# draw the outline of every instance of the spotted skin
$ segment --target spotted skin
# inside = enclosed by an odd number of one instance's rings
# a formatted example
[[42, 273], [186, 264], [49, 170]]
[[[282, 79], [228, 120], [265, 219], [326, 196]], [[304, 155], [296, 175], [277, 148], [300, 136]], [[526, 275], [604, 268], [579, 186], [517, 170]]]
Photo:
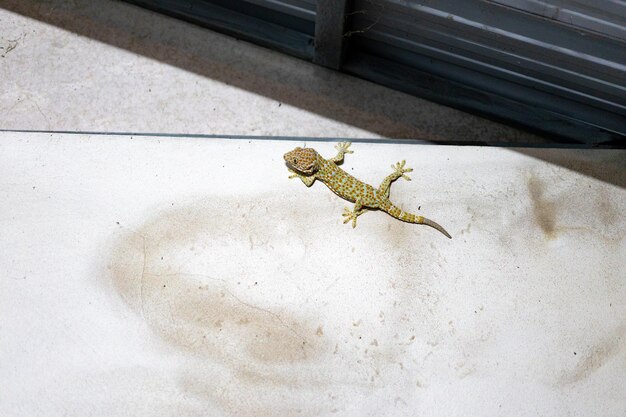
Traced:
[[410, 180], [406, 173], [411, 172], [412, 168], [405, 168], [405, 160], [392, 166], [394, 172], [386, 177], [377, 189], [360, 181], [339, 167], [347, 153], [353, 153], [349, 148], [351, 143], [343, 142], [336, 145], [338, 153], [335, 157], [327, 160], [322, 157], [312, 148], [296, 148], [284, 155], [284, 159], [289, 167], [291, 174], [289, 178], [300, 178], [307, 187], [311, 186], [316, 179], [322, 181], [337, 195], [355, 204], [354, 209], [345, 208], [343, 213], [344, 223], [352, 222], [352, 227], [356, 227], [357, 218], [369, 209], [380, 209], [397, 219], [410, 223], [423, 224], [433, 227], [449, 238], [452, 238], [443, 227], [431, 220], [405, 212], [391, 203], [389, 197], [391, 183], [401, 177], [405, 179]]

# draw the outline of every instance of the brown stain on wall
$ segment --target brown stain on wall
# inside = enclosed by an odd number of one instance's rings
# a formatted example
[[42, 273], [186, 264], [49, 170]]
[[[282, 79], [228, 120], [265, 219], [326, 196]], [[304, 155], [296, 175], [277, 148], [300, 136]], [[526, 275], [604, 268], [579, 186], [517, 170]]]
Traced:
[[613, 358], [621, 352], [623, 352], [626, 345], [626, 327], [619, 327], [615, 330], [602, 341], [596, 345], [591, 347], [574, 368], [571, 372], [565, 374], [561, 379], [561, 385], [567, 385], [572, 384], [583, 380], [590, 377], [594, 373], [604, 366]]
[[[547, 239], [551, 240], [566, 232], [583, 233], [593, 233], [599, 235], [607, 244], [612, 245], [621, 241], [626, 233], [619, 226], [622, 218], [623, 202], [612, 196], [604, 185], [587, 185], [565, 189], [559, 188], [555, 195], [549, 196], [549, 181], [559, 181], [558, 175], [547, 180], [542, 180], [532, 174], [527, 181], [528, 190], [532, 206], [532, 212], [535, 222]], [[560, 213], [561, 224], [557, 224], [557, 217]]]
[[555, 229], [556, 208], [556, 203], [547, 199], [545, 196], [545, 186], [539, 179], [533, 176], [528, 181], [528, 187], [529, 193], [532, 203], [534, 217], [537, 224], [543, 232], [545, 236], [551, 239], [556, 237]]
[[608, 192], [605, 188], [601, 188], [597, 194], [596, 201], [596, 205], [598, 208], [597, 214], [603, 224], [607, 225], [609, 228], [614, 229], [616, 225], [618, 225], [623, 215], [624, 215], [613, 200]]
[[[142, 317], [158, 338], [188, 359], [180, 371], [178, 384], [182, 390], [212, 404], [217, 404], [229, 415], [295, 415], [302, 416], [323, 414], [340, 406], [348, 391], [357, 397], [371, 391], [373, 386], [337, 354], [338, 343], [328, 333], [321, 330], [323, 325], [302, 310], [294, 310], [301, 300], [289, 299], [282, 301], [274, 294], [259, 296], [257, 291], [263, 283], [255, 277], [255, 269], [240, 266], [245, 262], [245, 254], [224, 259], [224, 253], [236, 252], [230, 247], [247, 235], [255, 242], [253, 250], [261, 257], [273, 258], [277, 257], [274, 247], [287, 237], [296, 235], [307, 218], [319, 215], [314, 207], [305, 205], [294, 209], [275, 199], [269, 205], [262, 200], [238, 201], [212, 198], [160, 212], [137, 228], [122, 228], [122, 236], [113, 248], [109, 271], [113, 287], [130, 308]], [[275, 277], [280, 280], [302, 280], [295, 262], [293, 276]], [[283, 234], [276, 235], [276, 224], [282, 224], [286, 229]], [[233, 270], [221, 276], [212, 271], [229, 271]], [[334, 392], [333, 400], [328, 400], [328, 392]], [[219, 253], [221, 247], [228, 247], [226, 251]], [[251, 250], [247, 244], [241, 251]]]

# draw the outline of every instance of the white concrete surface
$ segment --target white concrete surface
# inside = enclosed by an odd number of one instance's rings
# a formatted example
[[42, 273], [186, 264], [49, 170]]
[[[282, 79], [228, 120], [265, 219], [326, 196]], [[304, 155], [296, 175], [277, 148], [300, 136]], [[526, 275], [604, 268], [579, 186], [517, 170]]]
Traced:
[[[451, 241], [429, 228], [401, 223], [378, 211], [362, 215], [356, 230], [340, 222], [344, 203], [319, 182], [310, 189], [288, 176], [280, 156], [296, 142], [2, 133], [0, 141], [0, 415], [7, 416], [447, 416], [622, 416], [626, 414], [626, 218], [624, 152], [588, 151], [534, 151], [534, 157], [515, 150], [358, 143], [343, 167], [375, 185], [389, 172], [389, 164], [405, 158], [414, 169], [412, 182], [397, 182], [392, 188], [392, 198], [407, 210], [417, 211], [443, 224], [454, 237]], [[602, 170], [605, 181], [545, 162], [553, 157], [590, 171]], [[333, 154], [332, 143], [314, 143], [323, 154]]]
[[[380, 211], [364, 214], [355, 230], [341, 223], [344, 203], [319, 183], [309, 189], [297, 180], [289, 180], [280, 155], [302, 142], [14, 133], [0, 133], [0, 416], [447, 416], [626, 416], [626, 219], [626, 156], [624, 152], [520, 149], [490, 149], [355, 143], [344, 168], [377, 185], [395, 161], [405, 158], [415, 170], [412, 182], [396, 182], [391, 195], [401, 206], [437, 220], [453, 234], [451, 242], [430, 228], [399, 223]], [[0, 0], [0, 129], [24, 129], [249, 135], [539, 142], [538, 137], [327, 70], [117, 1], [61, 0]], [[313, 143], [323, 154], [333, 154], [332, 143]]]

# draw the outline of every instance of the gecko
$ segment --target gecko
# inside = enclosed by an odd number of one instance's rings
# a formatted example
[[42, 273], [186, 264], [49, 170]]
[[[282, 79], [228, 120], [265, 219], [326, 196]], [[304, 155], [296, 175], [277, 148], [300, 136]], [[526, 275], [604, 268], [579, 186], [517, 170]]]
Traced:
[[343, 212], [344, 224], [352, 220], [352, 228], [356, 227], [357, 217], [361, 215], [370, 209], [379, 209], [404, 222], [427, 225], [434, 228], [451, 239], [450, 234], [441, 226], [437, 223], [424, 217], [405, 212], [393, 204], [389, 199], [391, 183], [401, 177], [407, 180], [412, 180], [405, 174], [413, 170], [405, 167], [406, 161], [402, 161], [391, 166], [394, 172], [386, 177], [377, 189], [370, 185], [360, 181], [342, 169], [338, 165], [343, 162], [345, 154], [353, 153], [350, 142], [340, 142], [335, 147], [338, 151], [337, 155], [330, 159], [325, 159], [314, 149], [297, 147], [293, 150], [284, 154], [284, 159], [291, 174], [289, 178], [299, 178], [309, 188], [316, 179], [322, 181], [335, 193], [342, 198], [355, 204], [352, 210], [346, 207]]

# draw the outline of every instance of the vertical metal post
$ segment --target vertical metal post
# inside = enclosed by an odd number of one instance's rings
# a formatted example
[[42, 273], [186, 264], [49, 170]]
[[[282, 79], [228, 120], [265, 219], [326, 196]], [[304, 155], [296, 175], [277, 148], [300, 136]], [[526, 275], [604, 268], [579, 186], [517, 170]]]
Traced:
[[349, 0], [317, 0], [317, 6], [315, 32], [315, 46], [314, 63], [337, 70], [341, 68], [343, 56], [344, 42], [344, 33], [346, 22], [346, 15]]

